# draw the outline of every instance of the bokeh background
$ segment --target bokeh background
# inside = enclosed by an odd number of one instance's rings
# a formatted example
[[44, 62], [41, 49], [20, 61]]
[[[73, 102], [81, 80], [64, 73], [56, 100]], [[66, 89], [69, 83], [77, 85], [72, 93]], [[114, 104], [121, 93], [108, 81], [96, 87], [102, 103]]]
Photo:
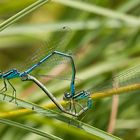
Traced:
[[[74, 0], [79, 4], [77, 7], [71, 6], [66, 6], [65, 1], [60, 2], [57, 0], [50, 2], [24, 17], [0, 33], [0, 68], [2, 72], [14, 66], [22, 69], [21, 64], [25, 67], [30, 66], [35, 61], [31, 59], [33, 55], [41, 57], [45, 53], [40, 51], [39, 49], [44, 41], [46, 46], [51, 47], [55, 44], [61, 44], [64, 51], [73, 55], [75, 61], [77, 73], [76, 78], [76, 90], [89, 89], [94, 89], [99, 83], [104, 83], [114, 75], [127, 68], [139, 65], [140, 59], [139, 52], [140, 54], [140, 30], [139, 28], [140, 0], [103, 0], [105, 1], [97, 0]], [[140, 139], [140, 100], [139, 91], [134, 91], [127, 94], [94, 101], [94, 106], [92, 110], [88, 111], [82, 119], [82, 121], [93, 126], [105, 131], [109, 131], [117, 136], [127, 140], [136, 140]], [[70, 78], [71, 70], [69, 65], [63, 65], [70, 62], [66, 59], [62, 59], [57, 57], [46, 63], [46, 68], [42, 68], [41, 74], [46, 74], [57, 75], [57, 78], [47, 77], [41, 79], [52, 93], [59, 99], [62, 99], [64, 92], [69, 90]], [[46, 130], [65, 139], [80, 139], [82, 135], [80, 136], [73, 132], [69, 126], [53, 119], [43, 117], [36, 114], [18, 116], [11, 119], [30, 125], [45, 131]], [[50, 101], [44, 93], [38, 88], [30, 82], [23, 82], [19, 79], [16, 79], [11, 82], [17, 90], [17, 97], [25, 100], [31, 102], [41, 105], [47, 104]], [[0, 0], [0, 21], [1, 23], [30, 4], [34, 2], [33, 0], [26, 0], [22, 1], [12, 0]], [[17, 140], [21, 139], [25, 140], [27, 139], [42, 140], [43, 138], [32, 133], [2, 124], [0, 124], [0, 140]], [[5, 112], [18, 109], [16, 105], [9, 103], [1, 102], [1, 112]], [[89, 3], [90, 6], [95, 5], [100, 8], [99, 12], [95, 10], [94, 12], [80, 8], [80, 3]], [[114, 111], [118, 116], [111, 121], [111, 109], [114, 102], [118, 102], [118, 108], [116, 104]], [[105, 15], [104, 11], [100, 11], [105, 8], [113, 10], [112, 17]], [[110, 125], [110, 122], [115, 120], [116, 122], [113, 128], [108, 129]], [[66, 35], [59, 32], [64, 28], [62, 27], [67, 27]], [[119, 13], [130, 15], [123, 18]], [[11, 94], [12, 91], [9, 86], [7, 94]], [[3, 83], [1, 79], [0, 86], [2, 89]], [[37, 70], [34, 74], [36, 75], [41, 70]], [[50, 40], [47, 45], [46, 40]], [[37, 51], [37, 55], [33, 53]]]

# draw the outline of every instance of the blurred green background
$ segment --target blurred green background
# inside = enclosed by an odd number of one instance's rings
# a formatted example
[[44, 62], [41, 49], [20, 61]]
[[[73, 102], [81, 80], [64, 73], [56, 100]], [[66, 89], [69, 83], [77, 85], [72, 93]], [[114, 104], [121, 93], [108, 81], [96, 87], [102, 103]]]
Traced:
[[[50, 2], [24, 17], [0, 33], [0, 70], [8, 69], [12, 65], [22, 63], [24, 59], [33, 53], [35, 49], [39, 47], [38, 42], [44, 41], [52, 35], [59, 36], [60, 29], [65, 26], [69, 28], [70, 35], [65, 38], [66, 41], [65, 50], [71, 52], [75, 60], [77, 72], [77, 77], [82, 80], [77, 81], [77, 90], [88, 89], [97, 85], [97, 84], [104, 83], [115, 74], [125, 69], [139, 64], [140, 58], [139, 54], [140, 52], [140, 21], [139, 17], [140, 13], [140, 0], [103, 0], [105, 1], [97, 0], [75, 0], [78, 4], [74, 6], [66, 6], [65, 0], [61, 0], [62, 3], [55, 1]], [[128, 94], [119, 95], [119, 103], [118, 110], [114, 132], [113, 134], [121, 138], [128, 140], [136, 140], [140, 139], [140, 100], [139, 91]], [[69, 126], [53, 119], [43, 117], [36, 114], [25, 115], [10, 119], [27, 124], [45, 131], [46, 130], [49, 132], [61, 137], [65, 140], [87, 138], [82, 135], [80, 136], [73, 132]], [[93, 110], [88, 111], [86, 115], [82, 120], [84, 122], [105, 131], [108, 129], [110, 120], [110, 115], [112, 104], [112, 97], [95, 101], [94, 104]], [[46, 104], [51, 101], [37, 88], [31, 83], [27, 82], [24, 83], [17, 79], [12, 81], [12, 82], [17, 90], [17, 97], [25, 100], [39, 104]], [[0, 0], [0, 19], [1, 23], [5, 20], [18, 12], [35, 1], [32, 0], [26, 0], [22, 1], [12, 0]], [[2, 124], [0, 126], [0, 140], [24, 140], [29, 139], [38, 140], [42, 140], [43, 138], [32, 133]], [[55, 79], [47, 80], [46, 85], [53, 94], [62, 99], [64, 91], [69, 89], [68, 84], [70, 83], [62, 80]], [[9, 103], [1, 102], [1, 112], [4, 112], [17, 109], [17, 106]], [[57, 68], [54, 64], [51, 68], [45, 71], [47, 73], [56, 74]], [[80, 4], [84, 2], [89, 4], [87, 9], [80, 8]], [[105, 8], [115, 11], [109, 14], [101, 10]], [[96, 7], [89, 7], [93, 5], [101, 8], [100, 11], [96, 10], [91, 11], [89, 10]], [[59, 71], [64, 75], [65, 68]], [[122, 16], [120, 13], [130, 15], [128, 16]], [[2, 89], [3, 84], [1, 79], [0, 86]], [[9, 89], [7, 94], [11, 94], [11, 89]], [[65, 39], [60, 37], [60, 42]], [[67, 74], [70, 75], [70, 70]]]

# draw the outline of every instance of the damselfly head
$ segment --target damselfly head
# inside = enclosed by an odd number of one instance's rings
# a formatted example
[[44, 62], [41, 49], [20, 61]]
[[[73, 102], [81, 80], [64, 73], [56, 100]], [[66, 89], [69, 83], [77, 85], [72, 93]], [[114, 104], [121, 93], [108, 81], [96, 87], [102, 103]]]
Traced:
[[65, 93], [64, 92], [63, 100], [70, 100], [72, 97], [71, 93], [67, 93], [69, 92]]

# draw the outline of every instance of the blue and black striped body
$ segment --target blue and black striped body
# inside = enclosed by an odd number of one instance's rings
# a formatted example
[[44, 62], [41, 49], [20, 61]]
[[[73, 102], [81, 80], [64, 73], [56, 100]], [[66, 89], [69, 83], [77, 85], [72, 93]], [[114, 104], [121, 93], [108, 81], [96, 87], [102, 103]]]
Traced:
[[85, 99], [87, 99], [87, 106], [89, 109], [92, 108], [93, 103], [91, 97], [90, 96], [90, 92], [84, 90], [79, 92], [78, 92], [73, 96], [72, 97], [70, 93], [65, 93], [63, 99], [69, 101], [71, 100], [78, 101]]
[[20, 72], [16, 69], [12, 69], [4, 73], [1, 73], [0, 75], [0, 79], [5, 79], [10, 80], [11, 79], [20, 77]]

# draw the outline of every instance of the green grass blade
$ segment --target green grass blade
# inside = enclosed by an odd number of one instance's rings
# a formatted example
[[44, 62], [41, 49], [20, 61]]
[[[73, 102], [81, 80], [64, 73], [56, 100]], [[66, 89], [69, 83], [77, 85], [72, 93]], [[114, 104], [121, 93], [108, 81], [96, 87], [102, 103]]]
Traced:
[[89, 12], [101, 15], [107, 17], [115, 19], [118, 19], [122, 21], [126, 22], [130, 24], [132, 24], [136, 26], [140, 26], [140, 19], [135, 17], [131, 16], [118, 12], [116, 12], [112, 10], [105, 8], [104, 8], [94, 5], [89, 4], [84, 2], [78, 1], [74, 0], [76, 1], [68, 0], [53, 0], [54, 2], [64, 4], [64, 5], [72, 7], [78, 9]]
[[[101, 139], [110, 140], [118, 140], [120, 139], [116, 137], [105, 132], [103, 132], [103, 131], [86, 124], [75, 119], [71, 118], [68, 116], [62, 114], [62, 112], [56, 112], [52, 110], [46, 109], [35, 104], [24, 101], [20, 99], [16, 99], [16, 100], [18, 104], [18, 106], [34, 110], [36, 112], [44, 116], [51, 117], [49, 118], [54, 118], [66, 123], [72, 122], [71, 123], [71, 125], [75, 126], [80, 128], [88, 133], [92, 134], [97, 140], [103, 140]], [[7, 95], [6, 95], [6, 97], [4, 101], [8, 102], [14, 97]], [[1, 93], [0, 96], [0, 100], [3, 101], [4, 96], [5, 95]], [[13, 102], [14, 104], [14, 101]]]
[[110, 134], [96, 128], [94, 128], [91, 126], [87, 124], [83, 123], [82, 127], [81, 125], [82, 129], [83, 129], [87, 132], [92, 134], [97, 137], [94, 138], [98, 137], [97, 138], [97, 140], [103, 138], [101, 139], [108, 140], [121, 140], [121, 138], [119, 138]]
[[[1, 32], [0, 36], [6, 36], [19, 34], [23, 35], [24, 34], [40, 34], [48, 32], [58, 31], [64, 26], [68, 27], [72, 30], [83, 30], [87, 29], [91, 30], [96, 30], [96, 29], [101, 27], [102, 26], [102, 22], [98, 20], [87, 20], [86, 22], [84, 21], [76, 21], [60, 22], [44, 24], [33, 24], [27, 25], [29, 24], [24, 25], [14, 26], [3, 32]], [[108, 20], [104, 22], [104, 27], [108, 29], [117, 29], [121, 28], [125, 26], [127, 28], [134, 27], [132, 28], [136, 28], [138, 27], [132, 24], [124, 24], [118, 21], [114, 20]]]
[[4, 30], [5, 28], [9, 26], [13, 23], [20, 19], [24, 16], [30, 13], [40, 7], [50, 1], [48, 0], [39, 0], [35, 2], [29, 6], [19, 12], [5, 21], [4, 22], [0, 24], [0, 31]]
[[120, 6], [119, 9], [119, 11], [123, 12], [130, 11], [128, 10], [135, 8], [138, 4], [139, 6], [140, 2], [139, 0], [133, 0], [135, 1], [130, 0], [129, 1], [125, 3], [125, 4]]
[[35, 128], [25, 125], [24, 125], [20, 123], [16, 122], [6, 119], [4, 119], [0, 118], [0, 123], [1, 123], [13, 126], [18, 128], [23, 129], [29, 132], [31, 132], [44, 137], [47, 138], [51, 139], [52, 140], [62, 140], [62, 139], [58, 137], [45, 132], [39, 130]]

